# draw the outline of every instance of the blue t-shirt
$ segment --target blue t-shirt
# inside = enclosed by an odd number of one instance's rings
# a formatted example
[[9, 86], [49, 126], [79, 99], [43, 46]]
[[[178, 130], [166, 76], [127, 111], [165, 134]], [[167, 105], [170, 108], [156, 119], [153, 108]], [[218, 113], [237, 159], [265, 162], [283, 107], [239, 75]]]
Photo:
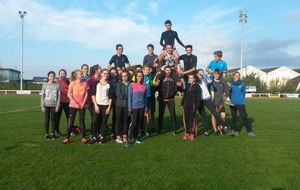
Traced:
[[[221, 60], [218, 62], [217, 62], [214, 60], [212, 60], [207, 67], [208, 68], [213, 71], [216, 69], [219, 69], [221, 72], [229, 70], [227, 68], [227, 65], [225, 61]], [[213, 78], [213, 73], [210, 73], [210, 77]], [[219, 76], [222, 76], [222, 72], [221, 75]]]

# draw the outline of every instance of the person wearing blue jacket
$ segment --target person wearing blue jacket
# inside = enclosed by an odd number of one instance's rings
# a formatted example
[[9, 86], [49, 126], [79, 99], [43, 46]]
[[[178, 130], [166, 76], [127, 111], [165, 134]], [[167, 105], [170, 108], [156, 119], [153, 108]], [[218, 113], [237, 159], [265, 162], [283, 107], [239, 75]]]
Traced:
[[144, 75], [143, 75], [142, 71], [137, 71], [135, 78], [136, 80], [129, 85], [128, 90], [128, 114], [131, 115], [131, 125], [129, 129], [128, 140], [127, 138], [128, 142], [124, 146], [127, 147], [132, 143], [143, 144], [143, 142], [138, 139], [138, 135], [140, 127], [142, 123], [143, 117], [147, 115], [148, 110], [147, 105], [147, 91], [146, 87], [143, 83], [143, 79]]
[[230, 81], [231, 87], [231, 92], [230, 94], [231, 98], [230, 98], [234, 106], [230, 106], [231, 113], [233, 122], [233, 127], [235, 131], [234, 135], [237, 136], [239, 135], [239, 131], [237, 123], [238, 119], [237, 118], [237, 111], [239, 111], [239, 113], [241, 116], [245, 126], [247, 134], [252, 137], [254, 137], [256, 136], [252, 131], [251, 127], [246, 110], [245, 104], [245, 100], [246, 86], [240, 79], [240, 73], [238, 72], [234, 72], [233, 77], [234, 78]]

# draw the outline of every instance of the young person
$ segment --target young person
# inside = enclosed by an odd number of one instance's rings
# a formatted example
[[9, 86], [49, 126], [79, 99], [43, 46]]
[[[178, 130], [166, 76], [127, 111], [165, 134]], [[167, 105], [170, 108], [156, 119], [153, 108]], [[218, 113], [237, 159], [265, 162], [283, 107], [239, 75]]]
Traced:
[[171, 66], [166, 66], [165, 69], [165, 75], [159, 75], [156, 81], [155, 85], [157, 86], [159, 93], [158, 97], [159, 107], [158, 128], [158, 134], [161, 133], [162, 128], [163, 118], [166, 106], [167, 104], [170, 113], [173, 131], [173, 135], [178, 135], [177, 132], [176, 112], [175, 111], [175, 103], [174, 99], [176, 94], [178, 90], [178, 87], [181, 86], [181, 82], [171, 76], [172, 70]]
[[58, 137], [61, 136], [60, 125], [60, 121], [62, 113], [63, 110], [68, 124], [69, 112], [69, 104], [68, 91], [69, 87], [68, 87], [70, 83], [69, 80], [66, 79], [67, 74], [66, 70], [62, 69], [60, 70], [59, 71], [59, 79], [57, 79], [56, 84], [58, 84], [60, 88], [60, 106], [58, 111], [55, 115], [56, 136]]
[[129, 131], [128, 141], [125, 145], [125, 147], [131, 146], [129, 145], [133, 143], [142, 144], [144, 143], [138, 139], [139, 130], [142, 123], [143, 117], [146, 116], [148, 111], [147, 106], [147, 100], [146, 87], [143, 83], [143, 73], [139, 70], [136, 74], [136, 81], [131, 83], [129, 86], [128, 93], [128, 112], [130, 116], [131, 114], [131, 125]]
[[83, 78], [85, 82], [87, 82], [89, 77], [89, 72], [88, 72], [89, 70], [89, 66], [87, 64], [83, 64], [81, 67], [81, 69], [83, 72]]
[[162, 32], [160, 42], [160, 44], [163, 48], [162, 53], [161, 51], [160, 56], [164, 57], [166, 53], [164, 50], [165, 50], [167, 44], [170, 44], [174, 50], [173, 53], [178, 63], [178, 61], [179, 55], [176, 49], [175, 44], [175, 38], [179, 44], [183, 47], [185, 47], [185, 46], [181, 41], [178, 36], [177, 32], [172, 30], [172, 24], [170, 20], [166, 20], [165, 23], [166, 31]]
[[91, 118], [91, 127], [90, 125], [91, 133], [90, 138], [92, 137], [93, 129], [93, 119], [94, 105], [92, 99], [92, 89], [95, 82], [100, 80], [101, 67], [98, 65], [92, 65], [94, 66], [90, 67], [90, 75], [87, 82], [89, 88], [88, 91], [87, 103], [86, 103], [88, 107], [87, 108], [89, 111]]
[[117, 43], [116, 48], [117, 53], [114, 55], [112, 57], [109, 62], [107, 67], [109, 68], [107, 69], [111, 69], [112, 65], [113, 63], [114, 65], [119, 72], [119, 70], [123, 70], [123, 71], [129, 68], [130, 68], [131, 65], [130, 64], [127, 56], [123, 54], [123, 46], [122, 44], [118, 44]]
[[[211, 85], [211, 93], [214, 106], [217, 108], [220, 113], [221, 118], [225, 121], [226, 117], [225, 106], [224, 107], [223, 95], [224, 93], [229, 94], [229, 92], [227, 92], [228, 88], [226, 83], [226, 86], [223, 85], [220, 80], [221, 71], [219, 69], [215, 69], [213, 79]], [[216, 132], [219, 130], [220, 134], [223, 135], [224, 133], [223, 127], [222, 126], [218, 126], [217, 128], [217, 124], [215, 116], [212, 113], [211, 117], [212, 125], [215, 133]]]
[[[206, 72], [209, 73], [211, 78], [213, 79], [214, 71], [215, 69], [219, 69], [221, 71], [220, 78], [221, 83], [227, 88], [227, 82], [223, 77], [223, 73], [226, 74], [228, 70], [227, 67], [227, 63], [223, 60], [222, 59], [223, 54], [222, 51], [215, 51], [214, 54], [214, 60], [212, 60], [209, 64], [206, 69]], [[226, 94], [226, 99], [225, 103], [233, 106], [233, 104], [230, 99], [230, 94]], [[226, 92], [229, 92], [229, 89], [227, 89]]]
[[112, 102], [111, 108], [112, 114], [112, 121], [111, 134], [111, 138], [114, 139], [115, 139], [115, 128], [116, 116], [116, 112], [115, 108], [117, 96], [116, 95], [116, 86], [119, 80], [119, 78], [118, 73], [116, 68], [112, 67], [109, 71], [109, 79], [108, 79], [110, 86]]
[[70, 136], [74, 123], [77, 111], [78, 113], [79, 111], [79, 117], [80, 129], [82, 136], [81, 141], [82, 143], [86, 143], [87, 141], [85, 137], [85, 119], [86, 103], [88, 87], [87, 83], [83, 79], [83, 74], [82, 70], [76, 70], [74, 71], [73, 71], [70, 78], [71, 82], [69, 86], [68, 95], [68, 96], [70, 100], [69, 108], [70, 106], [69, 120], [67, 130], [67, 136], [65, 140], [63, 142], [64, 144], [68, 144], [70, 140]]
[[158, 56], [155, 54], [154, 53], [154, 48], [153, 44], [148, 44], [147, 47], [148, 54], [144, 56], [143, 62], [143, 66], [147, 65], [148, 66], [151, 68], [153, 68], [153, 65]]
[[196, 117], [195, 119], [197, 109], [201, 99], [201, 90], [200, 86], [196, 83], [196, 77], [193, 73], [188, 76], [189, 80], [189, 85], [188, 83], [185, 89], [184, 94], [184, 95], [181, 102], [181, 105], [184, 109], [184, 118], [186, 126], [185, 129], [185, 133], [182, 139], [186, 139], [190, 138], [190, 140], [194, 140], [195, 136], [195, 135], [192, 130], [193, 124], [196, 119]]
[[[95, 82], [92, 89], [92, 98], [94, 106], [93, 119], [93, 134], [92, 138], [89, 143], [90, 144], [95, 144], [98, 140], [100, 144], [106, 144], [106, 140], [105, 136], [107, 125], [107, 121], [108, 115], [111, 109], [112, 101], [112, 93], [111, 86], [108, 81], [109, 71], [106, 69], [102, 69], [101, 72], [101, 77], [100, 81]], [[99, 128], [100, 125], [100, 130]]]
[[[153, 93], [151, 91], [152, 81], [153, 77], [153, 73], [150, 72], [150, 67], [146, 65], [145, 65], [142, 70], [144, 76], [143, 83], [146, 87], [147, 102], [147, 106], [148, 110], [151, 110], [151, 119], [152, 123], [154, 122], [154, 118], [155, 104], [154, 105], [153, 106], [153, 102], [155, 103], [155, 100], [156, 99], [152, 98]], [[145, 123], [143, 119], [142, 122], [142, 136], [149, 136], [148, 129], [150, 119], [149, 118], [149, 111], [145, 117]]]
[[[130, 82], [129, 84], [128, 77], [128, 73], [129, 72], [125, 71], [121, 73], [122, 80], [117, 83], [116, 90], [117, 99], [116, 102], [116, 122], [115, 126], [116, 140], [117, 143], [127, 143], [128, 127], [129, 123], [128, 108], [128, 89]], [[121, 137], [122, 134], [122, 139]]]
[[[197, 71], [198, 83], [201, 89], [201, 98], [203, 101], [204, 105], [208, 108], [212, 115], [214, 115], [219, 123], [220, 123], [229, 135], [233, 135], [233, 133], [231, 129], [229, 128], [225, 122], [216, 111], [216, 109], [212, 102], [211, 96], [209, 90], [207, 86], [212, 82], [212, 80], [209, 76], [205, 75], [203, 70], [202, 69], [198, 69]], [[207, 129], [203, 129], [206, 131], [207, 133]], [[218, 135], [218, 133], [215, 133], [215, 135]]]
[[240, 73], [238, 72], [234, 72], [233, 77], [234, 78], [230, 81], [231, 87], [231, 94], [230, 92], [232, 103], [233, 101], [234, 106], [230, 106], [231, 113], [233, 122], [233, 127], [235, 131], [234, 135], [237, 136], [239, 135], [239, 131], [237, 121], [237, 111], [239, 112], [241, 116], [245, 126], [247, 134], [252, 137], [254, 137], [256, 136], [252, 131], [251, 125], [249, 121], [247, 112], [246, 111], [245, 102], [246, 86], [240, 79]]
[[192, 45], [187, 45], [185, 48], [186, 54], [184, 54], [179, 57], [179, 61], [181, 61], [182, 59], [184, 66], [184, 71], [179, 70], [179, 75], [180, 73], [183, 77], [184, 81], [184, 87], [188, 82], [188, 75], [190, 74], [194, 74], [196, 73], [197, 63], [197, 56], [193, 55], [192, 53], [193, 49]]
[[[60, 94], [59, 85], [54, 83], [55, 75], [54, 71], [49, 71], [47, 75], [47, 83], [42, 84], [41, 99], [41, 109], [45, 114], [45, 121], [44, 125], [45, 129], [45, 139], [47, 140], [56, 138], [55, 131], [56, 127], [55, 126], [55, 113], [58, 112], [60, 105]], [[52, 127], [52, 132], [50, 137], [49, 133], [49, 123], [51, 119]]]

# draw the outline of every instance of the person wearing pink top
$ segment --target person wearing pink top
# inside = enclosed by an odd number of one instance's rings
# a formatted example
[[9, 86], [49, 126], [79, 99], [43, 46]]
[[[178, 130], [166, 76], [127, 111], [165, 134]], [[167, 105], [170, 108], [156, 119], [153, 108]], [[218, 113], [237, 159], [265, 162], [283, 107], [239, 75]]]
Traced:
[[70, 108], [69, 120], [67, 130], [67, 137], [63, 142], [64, 144], [68, 144], [69, 142], [71, 132], [74, 124], [75, 118], [77, 111], [79, 111], [79, 118], [80, 128], [82, 135], [81, 143], [86, 143], [87, 141], [85, 138], [85, 120], [86, 102], [88, 93], [87, 92], [89, 88], [87, 84], [88, 83], [83, 80], [83, 72], [80, 70], [76, 70], [74, 71], [73, 71], [70, 78], [71, 82], [69, 86], [68, 95], [70, 102], [69, 106]]
[[58, 111], [56, 115], [55, 113], [55, 127], [56, 135], [57, 137], [61, 136], [60, 127], [60, 121], [62, 113], [63, 110], [68, 123], [69, 113], [69, 104], [68, 91], [69, 87], [67, 86], [71, 83], [66, 78], [67, 73], [66, 70], [62, 69], [60, 70], [59, 71], [59, 79], [57, 79], [56, 84], [58, 84], [60, 87], [60, 106]]

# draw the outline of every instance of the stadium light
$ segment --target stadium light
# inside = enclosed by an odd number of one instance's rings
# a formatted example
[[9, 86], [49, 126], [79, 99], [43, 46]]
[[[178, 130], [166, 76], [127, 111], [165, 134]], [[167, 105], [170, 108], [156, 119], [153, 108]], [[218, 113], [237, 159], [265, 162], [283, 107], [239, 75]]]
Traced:
[[20, 11], [18, 12], [20, 16], [20, 17], [22, 20], [22, 36], [21, 51], [21, 66], [20, 81], [20, 91], [24, 90], [23, 89], [23, 35], [24, 31], [23, 33], [24, 23], [24, 17], [26, 16], [27, 12], [28, 11]]
[[244, 41], [244, 24], [247, 23], [247, 16], [245, 11], [245, 13], [242, 11], [238, 12], [240, 13], [239, 17], [239, 21], [241, 24], [241, 56], [240, 65], [241, 79], [243, 76], [243, 71], [242, 73], [243, 65], [243, 57]]

